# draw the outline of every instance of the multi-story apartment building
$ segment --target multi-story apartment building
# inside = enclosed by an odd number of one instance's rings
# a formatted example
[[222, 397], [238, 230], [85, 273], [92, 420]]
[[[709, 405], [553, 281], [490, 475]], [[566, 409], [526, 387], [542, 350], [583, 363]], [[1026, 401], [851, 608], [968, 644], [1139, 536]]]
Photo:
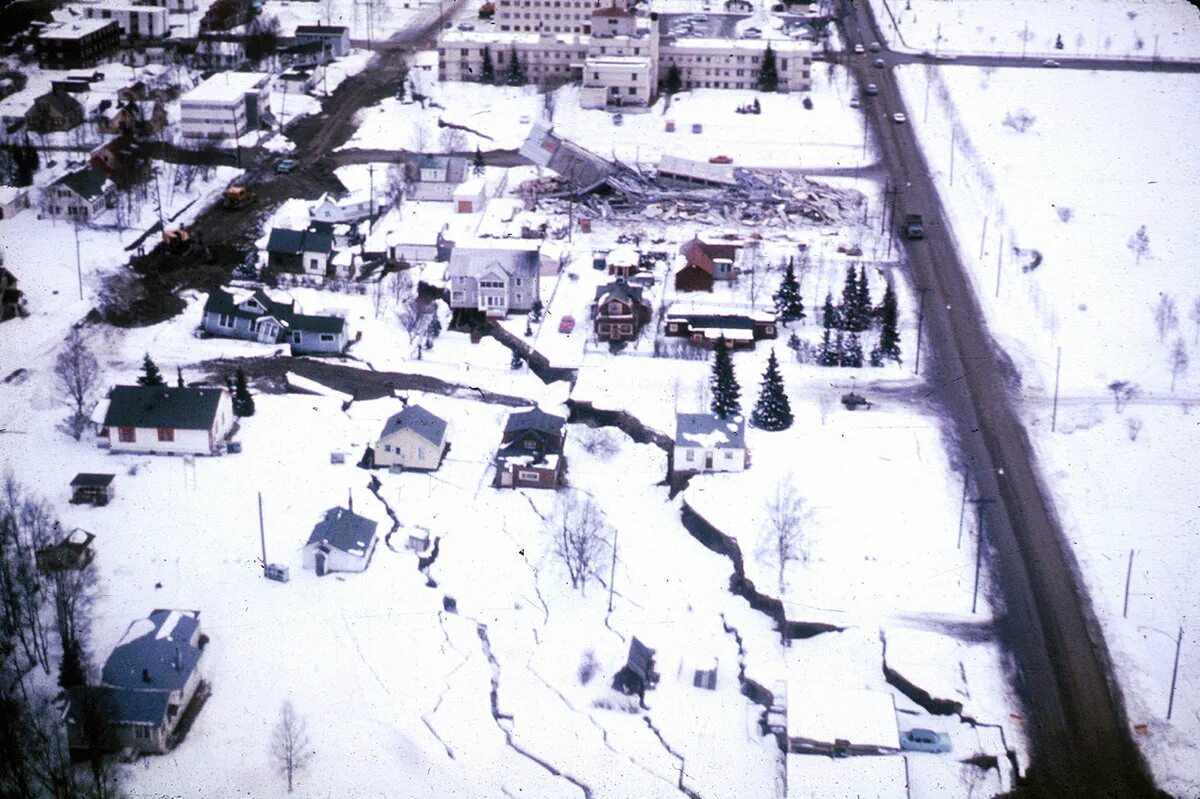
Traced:
[[44, 27], [34, 42], [40, 66], [47, 69], [75, 69], [94, 66], [117, 49], [122, 31], [116, 21], [99, 19], [88, 19], [50, 25]]
[[213, 75], [181, 98], [181, 110], [180, 129], [183, 136], [189, 138], [235, 139], [248, 132], [259, 128], [262, 115], [268, 113], [269, 74], [257, 73], [223, 72]]
[[159, 38], [167, 36], [169, 32], [168, 10], [164, 7], [140, 5], [104, 5], [102, 6], [83, 6], [84, 16], [88, 19], [115, 20], [125, 35], [131, 38]]
[[[439, 79], [446, 81], [482, 81], [485, 60], [490, 60], [495, 80], [502, 81], [514, 57], [519, 61], [526, 82], [549, 83], [580, 80], [583, 108], [645, 106], [654, 102], [672, 66], [678, 70], [681, 88], [755, 89], [765, 51], [770, 46], [775, 58], [780, 92], [810, 91], [812, 55], [810, 43], [787, 38], [769, 39], [743, 37], [660, 35], [658, 15], [638, 16], [618, 4], [598, 7], [590, 0], [501, 0], [497, 7], [497, 32], [446, 31], [439, 42]], [[744, 16], [727, 15], [713, 29], [731, 31]]]

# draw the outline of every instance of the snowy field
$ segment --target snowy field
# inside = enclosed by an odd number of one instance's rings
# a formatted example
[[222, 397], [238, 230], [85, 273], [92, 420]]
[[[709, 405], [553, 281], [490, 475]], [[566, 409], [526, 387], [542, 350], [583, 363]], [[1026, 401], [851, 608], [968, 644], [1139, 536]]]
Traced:
[[[1200, 117], [1200, 87], [1194, 77], [1118, 73], [994, 71], [950, 67], [897, 69], [918, 134], [947, 203], [950, 220], [993, 332], [1020, 370], [1026, 418], [1115, 659], [1133, 724], [1147, 725], [1138, 738], [1165, 790], [1184, 793], [1199, 780], [1200, 697], [1187, 675], [1200, 668], [1196, 634], [1185, 634], [1173, 716], [1166, 720], [1175, 635], [1200, 608], [1188, 566], [1200, 553], [1188, 527], [1200, 370], [1195, 366], [1199, 295], [1190, 261], [1200, 242], [1193, 223], [1200, 169], [1190, 145]], [[1110, 385], [1121, 380], [1138, 387], [1137, 395], [1118, 413]], [[1129, 615], [1123, 617], [1124, 585], [1130, 549], [1135, 550]], [[1052, 400], [1059, 347], [1062, 353], [1058, 418], [1052, 433]], [[1138, 114], [1112, 113], [1124, 97], [1140, 97]], [[923, 112], [927, 76], [932, 75], [927, 121]], [[955, 141], [954, 183], [950, 183], [950, 139]], [[1174, 310], [1157, 322], [1165, 297]], [[1182, 351], [1192, 367], [1173, 357]]]
[[293, 0], [265, 0], [261, 16], [278, 18], [283, 36], [292, 36], [299, 25], [323, 25], [348, 26], [352, 40], [379, 42], [398, 32], [433, 19], [439, 14], [439, 2], [423, 2], [419, 0], [395, 0], [391, 2], [379, 2], [375, 0], [322, 0], [318, 3]]
[[[1148, 59], [1184, 59], [1200, 57], [1200, 12], [1186, 0], [1130, 0], [1118, 3], [1107, 0], [1066, 0], [1049, 5], [1039, 0], [973, 0], [969, 2], [946, 2], [942, 0], [870, 0], [880, 27], [891, 49], [948, 54], [981, 54]], [[1056, 48], [1056, 38], [1061, 37], [1062, 49]]]

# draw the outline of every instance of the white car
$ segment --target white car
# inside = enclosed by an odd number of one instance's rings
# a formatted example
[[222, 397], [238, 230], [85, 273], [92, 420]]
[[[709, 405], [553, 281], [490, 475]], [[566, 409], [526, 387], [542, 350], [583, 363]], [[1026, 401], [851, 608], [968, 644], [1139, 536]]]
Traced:
[[893, 121], [898, 124], [906, 123], [907, 119], [905, 114], [901, 112], [897, 112], [892, 115]]
[[852, 51], [856, 54], [865, 54], [865, 49], [862, 44], [855, 44]]

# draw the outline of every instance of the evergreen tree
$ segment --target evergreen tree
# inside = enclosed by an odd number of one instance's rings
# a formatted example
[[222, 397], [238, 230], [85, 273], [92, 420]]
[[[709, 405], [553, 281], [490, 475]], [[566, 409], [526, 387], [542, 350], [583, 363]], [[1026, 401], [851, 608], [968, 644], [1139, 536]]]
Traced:
[[664, 79], [663, 90], [665, 94], [670, 95], [678, 93], [682, 87], [682, 82], [680, 70], [676, 64], [671, 63]]
[[484, 174], [485, 168], [485, 163], [481, 151], [477, 145], [476, 151], [474, 155], [473, 166], [473, 174], [478, 175]]
[[540, 322], [542, 318], [544, 307], [540, 299], [535, 299], [532, 304], [529, 314], [530, 319], [536, 322]]
[[858, 301], [859, 297], [858, 278], [853, 266], [848, 266], [842, 293], [840, 309], [840, 328], [847, 331], [860, 331], [864, 328], [858, 312]]
[[481, 82], [488, 83], [493, 83], [495, 80], [495, 70], [489, 48], [485, 46], [482, 51], [482, 60], [480, 78]]
[[70, 689], [74, 687], [85, 685], [87, 681], [83, 660], [78, 641], [71, 640], [65, 647], [61, 663], [58, 683], [64, 689]]
[[767, 92], [775, 92], [778, 87], [778, 75], [774, 51], [768, 42], [768, 44], [763, 54], [757, 83], [757, 87], [760, 91]]
[[236, 371], [234, 384], [232, 405], [235, 415], [239, 417], [246, 417], [253, 416], [255, 412], [255, 404], [248, 388], [246, 376], [243, 370], [240, 366]]
[[735, 376], [729, 349], [723, 335], [717, 340], [712, 375], [710, 380], [712, 400], [710, 409], [718, 418], [725, 419], [739, 415], [741, 411], [739, 399], [740, 395], [740, 387]]
[[780, 373], [774, 349], [772, 349], [768, 361], [767, 369], [764, 373], [760, 394], [750, 417], [751, 424], [763, 430], [776, 431], [787, 429], [793, 423], [793, 417]]
[[862, 330], [869, 329], [873, 316], [873, 309], [871, 303], [869, 284], [865, 266], [860, 266], [858, 281], [858, 293], [856, 299], [856, 312], [862, 325]]
[[871, 367], [875, 367], [877, 368], [882, 366], [884, 361], [884, 357], [878, 345], [871, 350], [868, 361]]
[[177, 387], [181, 388], [185, 387], [185, 383], [182, 374], [181, 368], [177, 366]]
[[510, 52], [510, 58], [506, 75], [506, 83], [510, 86], [519, 86], [525, 84], [525, 78], [524, 71], [521, 66], [516, 52], [515, 47]]
[[801, 340], [796, 332], [793, 331], [789, 337], [787, 343], [788, 348], [795, 353], [798, 353], [801, 347]]
[[144, 373], [137, 378], [137, 383], [141, 386], [166, 386], [165, 381], [161, 374], [160, 370], [147, 353], [144, 357], [142, 368]]
[[761, 105], [759, 100], [757, 97], [753, 100], [752, 109], [752, 113], [756, 114], [761, 114]]
[[427, 334], [431, 340], [438, 337], [443, 330], [442, 325], [435, 310], [427, 328]]
[[789, 322], [806, 318], [803, 302], [800, 293], [800, 287], [795, 275], [793, 258], [789, 258], [783, 280], [778, 290], [773, 297], [778, 318], [783, 322]]
[[510, 362], [510, 368], [515, 371], [520, 369], [523, 363], [523, 361], [518, 351], [514, 349], [512, 352], [512, 356]]
[[862, 367], [863, 363], [863, 353], [861, 343], [857, 332], [848, 332], [841, 347], [841, 365], [845, 367], [854, 368]]
[[897, 299], [890, 280], [886, 288], [882, 304], [880, 308], [881, 329], [879, 345], [879, 350], [883, 356], [899, 363], [901, 359], [900, 339], [898, 329], [898, 314]]
[[840, 359], [840, 340], [841, 332], [838, 333], [839, 338], [839, 342], [835, 344], [831, 339], [831, 329], [827, 326], [823, 333], [821, 344], [817, 356], [818, 365], [830, 367], [839, 365]]
[[823, 327], [828, 331], [832, 329], [840, 329], [842, 325], [841, 315], [836, 306], [834, 306], [831, 293], [827, 293], [822, 314], [822, 319]]

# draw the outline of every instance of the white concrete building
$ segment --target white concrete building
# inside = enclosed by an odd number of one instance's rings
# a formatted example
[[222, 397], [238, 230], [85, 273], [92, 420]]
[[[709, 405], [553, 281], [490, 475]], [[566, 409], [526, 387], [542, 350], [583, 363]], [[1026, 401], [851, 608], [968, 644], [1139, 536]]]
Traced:
[[262, 116], [268, 112], [270, 74], [264, 73], [222, 72], [210, 77], [182, 97], [180, 126], [181, 134], [186, 138], [230, 139], [237, 138], [260, 127]]
[[131, 38], [160, 38], [168, 35], [170, 28], [167, 8], [144, 5], [102, 5], [100, 6], [82, 6], [86, 19], [115, 20], [125, 35]]

